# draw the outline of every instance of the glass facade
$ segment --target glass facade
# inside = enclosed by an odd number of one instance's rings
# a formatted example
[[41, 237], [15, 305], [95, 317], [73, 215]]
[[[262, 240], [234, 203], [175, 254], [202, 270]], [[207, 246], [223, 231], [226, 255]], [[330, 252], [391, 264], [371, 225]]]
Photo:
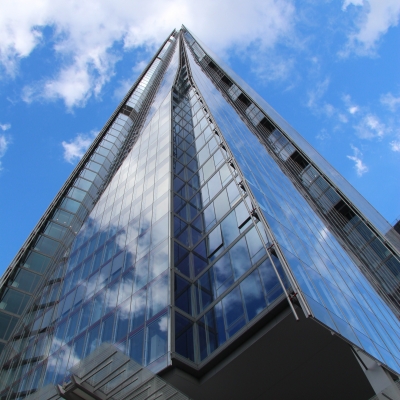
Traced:
[[[1, 279], [0, 290], [0, 318], [7, 327], [0, 331], [0, 356], [5, 345], [11, 338], [12, 332], [18, 323], [26, 325], [35, 317], [37, 309], [32, 312], [26, 309], [28, 304], [38, 300], [32, 296], [39, 287], [45, 286], [53, 270], [66, 255], [77, 233], [93, 208], [104, 188], [112, 177], [120, 162], [121, 158], [134, 141], [147, 115], [151, 114], [149, 108], [157, 92], [159, 86], [163, 87], [173, 65], [170, 61], [176, 47], [176, 40], [172, 34], [166, 41], [108, 121], [53, 201]], [[127, 104], [140, 92], [140, 102], [136, 106], [137, 113]], [[31, 285], [20, 285], [21, 280], [31, 280]], [[19, 321], [23, 314], [26, 321]], [[160, 98], [154, 99], [160, 103]]]
[[[198, 86], [226, 140], [256, 202], [270, 233], [279, 246], [288, 277], [294, 279], [293, 285], [298, 287], [313, 316], [319, 321], [391, 368], [396, 371], [400, 371], [400, 326], [398, 318], [374, 290], [371, 285], [328, 228], [281, 169], [276, 162], [242, 120], [234, 108], [224, 98], [198, 64], [201, 60], [194, 51], [187, 50], [194, 81]], [[254, 111], [254, 105], [248, 104], [245, 110], [254, 126], [263, 119]], [[240, 96], [237, 87], [229, 92], [231, 100], [236, 101]], [[275, 130], [271, 135], [275, 143], [283, 138], [279, 131]], [[280, 149], [290, 146], [290, 142], [281, 140]], [[190, 33], [185, 33], [189, 38], [188, 42], [193, 43]]]
[[[328, 223], [345, 205], [341, 192], [301, 150], [288, 132], [279, 128], [268, 108], [261, 108], [244, 86], [227, 75], [199, 42], [183, 27], [179, 33], [174, 32], [163, 44], [73, 175], [68, 190], [52, 208], [39, 235], [32, 243], [25, 261], [15, 268], [3, 288], [0, 305], [0, 340], [7, 345], [2, 354], [0, 378], [0, 399], [20, 398], [50, 383], [58, 384], [68, 380], [71, 367], [106, 342], [115, 343], [121, 351], [140, 364], [157, 373], [177, 361], [199, 370], [258, 322], [268, 320], [272, 310], [288, 302], [296, 316], [292, 302], [296, 302], [305, 313], [354, 346], [361, 349], [393, 371], [400, 372], [400, 326], [395, 292], [398, 255], [389, 244], [382, 250], [378, 242], [382, 238], [373, 230], [367, 242], [359, 242], [353, 231], [369, 236], [362, 228], [366, 220], [351, 207], [345, 225]], [[348, 243], [361, 250], [358, 259]], [[290, 169], [292, 164], [297, 166], [297, 175]]]
[[131, 357], [141, 364], [147, 365], [157, 361], [166, 365], [166, 361], [159, 358], [167, 354], [168, 298], [169, 277], [168, 270], [169, 251], [168, 246], [169, 233], [168, 212], [169, 208], [170, 158], [169, 130], [170, 122], [170, 99], [168, 95], [155, 114], [95, 207], [78, 235], [71, 252], [61, 293], [57, 319], [54, 323], [56, 333], [52, 343], [49, 360], [54, 359], [61, 367], [50, 368], [45, 382], [60, 381], [71, 363], [87, 355], [102, 342], [117, 342], [121, 348], [125, 345]]
[[[183, 65], [173, 92], [173, 174], [174, 248], [174, 312], [175, 351], [178, 355], [199, 364], [260, 314], [266, 312], [284, 293], [273, 267], [279, 270], [286, 284], [288, 283], [276, 256], [267, 252], [269, 244], [263, 225], [251, 212], [254, 208], [248, 195], [240, 186], [241, 179], [233, 165], [224, 143], [223, 136], [214, 123], [202, 97], [194, 89], [189, 81], [187, 67]], [[186, 60], [185, 53], [182, 49], [182, 61]]]

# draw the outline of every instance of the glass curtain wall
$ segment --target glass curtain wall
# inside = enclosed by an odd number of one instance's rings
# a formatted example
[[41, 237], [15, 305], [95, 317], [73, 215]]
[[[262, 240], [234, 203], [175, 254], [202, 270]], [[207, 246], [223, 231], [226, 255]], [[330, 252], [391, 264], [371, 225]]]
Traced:
[[[8, 345], [3, 353], [3, 349], [7, 342], [11, 340], [14, 329], [21, 329], [21, 325], [27, 326], [35, 316], [37, 310], [31, 312], [26, 309], [35, 299], [38, 288], [42, 289], [52, 271], [59, 263], [61, 258], [66, 257], [72, 242], [102, 192], [118, 168], [142, 127], [151, 102], [158, 88], [162, 86], [165, 99], [165, 83], [171, 85], [170, 75], [174, 68], [174, 63], [169, 63], [176, 45], [175, 30], [164, 43], [113, 114], [61, 189], [8, 268], [1, 279], [0, 288], [0, 365], [4, 354], [8, 353], [7, 357], [13, 356], [20, 349], [12, 345]], [[24, 322], [19, 318], [24, 314]]]
[[[186, 32], [185, 34], [188, 58], [193, 79], [217, 122], [257, 204], [257, 209], [274, 237], [285, 265], [289, 267], [287, 272], [295, 286], [300, 288], [302, 297], [316, 319], [396, 372], [400, 372], [400, 324], [396, 317], [374, 289], [324, 223], [306, 201], [251, 130], [251, 125], [246, 125], [232, 106], [229, 99], [224, 97], [198, 64], [206, 54], [197, 47], [193, 48], [194, 39]], [[234, 101], [243, 93], [235, 93], [233, 88], [230, 99]]]
[[[400, 372], [400, 323], [342, 246], [342, 242], [305, 198], [303, 192], [280, 163], [293, 155], [293, 146], [238, 85], [224, 74], [192, 36], [184, 28], [181, 33], [168, 39], [136, 87], [127, 96], [121, 109], [96, 146], [66, 197], [62, 200], [42, 235], [56, 238], [69, 211], [80, 217], [75, 240], [58, 262], [11, 341], [7, 359], [1, 371], [0, 382], [4, 389], [0, 394], [0, 400], [20, 398], [49, 383], [61, 383], [68, 378], [68, 369], [105, 342], [114, 343], [133, 360], [158, 372], [177, 361], [199, 370], [258, 322], [274, 315], [273, 310], [288, 303], [295, 313], [291, 300], [298, 299], [306, 314], [396, 372]], [[33, 293], [39, 279], [33, 267], [43, 262], [36, 256], [53, 251], [48, 241], [39, 239], [31, 250], [34, 260], [22, 266], [0, 304], [11, 317], [6, 320], [0, 312], [0, 339], [10, 334], [16, 324], [11, 313], [22, 314], [23, 300], [6, 301], [14, 292]], [[257, 135], [260, 124], [268, 128], [272, 151]], [[226, 86], [218, 86], [211, 76], [210, 67]]]
[[[171, 36], [131, 96], [92, 157], [105, 160], [123, 157], [122, 142], [132, 129], [132, 122], [136, 119], [146, 120], [146, 128], [134, 138], [133, 148], [108, 183], [105, 189], [101, 189], [101, 181], [96, 185], [103, 193], [90, 213], [70, 249], [68, 256], [61, 259], [53, 275], [48, 276], [44, 290], [36, 299], [28, 318], [24, 317], [24, 323], [10, 345], [13, 350], [2, 370], [0, 378], [2, 388], [12, 385], [11, 391], [7, 389], [1, 393], [1, 399], [26, 393], [50, 382], [60, 382], [64, 379], [68, 369], [104, 341], [119, 343], [132, 358], [157, 370], [167, 365], [167, 332], [169, 313], [167, 307], [169, 295], [169, 224], [171, 121], [170, 89], [177, 70], [179, 53], [176, 49], [175, 37]], [[136, 115], [132, 106], [134, 100], [136, 105], [149, 110], [148, 115]], [[91, 178], [85, 175], [79, 181]], [[163, 60], [170, 65], [162, 65]], [[21, 277], [21, 287], [25, 287]], [[153, 102], [149, 108], [150, 97]]]
[[270, 254], [266, 249], [270, 244], [265, 233], [264, 226], [252, 212], [253, 208], [250, 198], [240, 184], [241, 180], [225, 144], [223, 134], [213, 121], [212, 115], [200, 94], [189, 81], [185, 53], [182, 48], [180, 73], [172, 94], [173, 146], [173, 187], [174, 286], [174, 328], [175, 338], [174, 342], [176, 357], [199, 365], [221, 347], [229, 343], [258, 318], [264, 315], [278, 302], [284, 298], [282, 286], [274, 270], [279, 270], [284, 283], [289, 286], [276, 254]]
[[[63, 383], [70, 367], [89, 354], [103, 342], [115, 343], [136, 361], [145, 365], [157, 364], [154, 369], [166, 367], [168, 346], [167, 333], [169, 314], [168, 306], [169, 286], [169, 234], [170, 162], [170, 96], [167, 97], [138, 140], [130, 153], [93, 210], [76, 240], [67, 264], [56, 317], [53, 323], [54, 336], [48, 345], [48, 357], [15, 384], [15, 392], [25, 392], [50, 383]], [[34, 346], [28, 347], [22, 356], [22, 360], [31, 357], [33, 353], [41, 354], [41, 339]], [[35, 379], [36, 374], [44, 380]]]

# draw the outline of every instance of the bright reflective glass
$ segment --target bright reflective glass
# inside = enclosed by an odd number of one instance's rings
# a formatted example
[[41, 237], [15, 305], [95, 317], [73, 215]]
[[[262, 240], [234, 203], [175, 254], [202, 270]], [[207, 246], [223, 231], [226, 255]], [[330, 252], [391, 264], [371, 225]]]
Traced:
[[[400, 371], [400, 346], [388, 346], [384, 340], [388, 334], [386, 326], [392, 326], [396, 339], [400, 339], [400, 324], [388, 307], [374, 290], [335, 238], [270, 156], [227, 102], [194, 60], [188, 50], [190, 64], [194, 79], [209, 106], [243, 174], [260, 206], [263, 213], [286, 257], [300, 287], [317, 319], [337, 332], [343, 332], [348, 339], [368, 352], [379, 360], [385, 363], [389, 358], [385, 353], [390, 352], [397, 364], [393, 367], [393, 361], [390, 365], [395, 371]], [[349, 299], [347, 304], [343, 304], [343, 298]]]

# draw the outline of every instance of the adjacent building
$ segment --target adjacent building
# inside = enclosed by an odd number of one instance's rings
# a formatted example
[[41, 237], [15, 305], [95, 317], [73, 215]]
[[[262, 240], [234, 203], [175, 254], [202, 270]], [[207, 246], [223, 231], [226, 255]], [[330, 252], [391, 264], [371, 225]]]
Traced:
[[[0, 399], [22, 399], [35, 393], [48, 393], [48, 398], [112, 398], [101, 392], [78, 392], [76, 376], [90, 378], [85, 368], [96, 368], [100, 344], [117, 360], [132, 360], [138, 371], [150, 371], [178, 390], [169, 392], [180, 398], [207, 399], [321, 398], [366, 399], [375, 395], [400, 399], [396, 381], [400, 372], [400, 242], [398, 232], [283, 119], [265, 101], [227, 67], [184, 27], [170, 34], [91, 145], [1, 279], [0, 300]], [[170, 398], [159, 388], [147, 398]], [[101, 378], [109, 382], [117, 372], [114, 368]], [[129, 392], [124, 398], [144, 398]], [[113, 343], [116, 352], [102, 343]]]

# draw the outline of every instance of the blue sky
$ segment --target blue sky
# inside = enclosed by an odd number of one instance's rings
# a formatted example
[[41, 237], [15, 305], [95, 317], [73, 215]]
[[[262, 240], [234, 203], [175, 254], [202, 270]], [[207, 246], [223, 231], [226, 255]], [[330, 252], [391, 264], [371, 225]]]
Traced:
[[400, 36], [400, 2], [396, 0], [293, 1], [289, 0], [221, 0], [217, 1], [151, 0], [146, 2], [129, 0], [77, 1], [62, 2], [57, 0], [9, 0], [0, 3], [0, 274], [4, 271], [72, 170], [83, 153], [160, 44], [172, 30], [183, 23], [251, 85], [299, 132], [391, 223], [400, 216]]

